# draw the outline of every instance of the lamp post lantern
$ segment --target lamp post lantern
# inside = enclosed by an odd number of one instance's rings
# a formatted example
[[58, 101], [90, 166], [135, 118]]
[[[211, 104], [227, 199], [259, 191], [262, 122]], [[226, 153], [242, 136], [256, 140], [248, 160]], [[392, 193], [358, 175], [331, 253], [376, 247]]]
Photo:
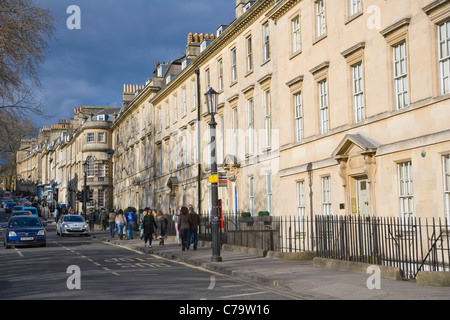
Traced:
[[220, 242], [219, 227], [218, 204], [218, 180], [216, 152], [216, 124], [214, 116], [217, 114], [218, 102], [218, 93], [212, 88], [205, 93], [207, 103], [208, 111], [211, 117], [211, 120], [209, 124], [210, 128], [211, 148], [211, 175], [212, 179], [210, 180], [211, 184], [212, 202], [211, 222], [212, 246], [212, 253], [211, 262], [221, 262], [222, 258], [220, 254]]

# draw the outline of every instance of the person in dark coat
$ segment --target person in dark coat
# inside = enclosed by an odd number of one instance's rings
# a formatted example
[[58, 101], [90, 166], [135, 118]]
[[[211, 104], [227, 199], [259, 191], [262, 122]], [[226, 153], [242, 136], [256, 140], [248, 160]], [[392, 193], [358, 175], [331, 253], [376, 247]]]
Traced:
[[145, 210], [144, 208], [144, 216], [142, 221], [144, 237], [144, 245], [146, 248], [147, 244], [147, 240], [149, 243], [148, 247], [151, 248], [153, 238], [153, 234], [154, 234], [157, 227], [155, 220], [153, 216], [150, 211], [146, 208]]
[[159, 211], [156, 217], [156, 222], [157, 228], [156, 232], [157, 238], [158, 239], [160, 240], [159, 245], [164, 245], [164, 241], [167, 235], [168, 221], [168, 220], [162, 211]]
[[180, 214], [178, 217], [178, 228], [179, 228], [182, 245], [182, 251], [185, 251], [186, 247], [189, 251], [188, 234], [190, 229], [192, 225], [192, 219], [187, 207], [182, 207], [180, 210]]

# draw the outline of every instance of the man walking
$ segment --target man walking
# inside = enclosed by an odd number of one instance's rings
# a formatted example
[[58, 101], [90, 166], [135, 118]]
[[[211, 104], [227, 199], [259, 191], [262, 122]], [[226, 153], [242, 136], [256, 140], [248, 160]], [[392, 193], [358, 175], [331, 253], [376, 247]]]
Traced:
[[133, 231], [134, 225], [136, 218], [135, 212], [129, 208], [128, 209], [125, 215], [127, 220], [127, 239], [133, 239]]
[[189, 215], [191, 216], [191, 220], [192, 222], [188, 237], [188, 249], [192, 242], [194, 250], [197, 250], [198, 240], [198, 229], [200, 222], [200, 218], [199, 214], [194, 211], [193, 205], [189, 205], [188, 210], [189, 208]]

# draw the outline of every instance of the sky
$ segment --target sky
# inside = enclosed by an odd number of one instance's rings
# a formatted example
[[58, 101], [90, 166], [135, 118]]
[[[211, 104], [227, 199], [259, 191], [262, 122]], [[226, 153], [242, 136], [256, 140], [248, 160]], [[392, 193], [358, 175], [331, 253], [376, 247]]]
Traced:
[[[73, 115], [73, 109], [82, 106], [122, 106], [122, 98], [123, 84], [145, 84], [146, 80], [152, 76], [157, 62], [168, 62], [184, 55], [188, 33], [215, 33], [218, 26], [231, 23], [235, 17], [235, 0], [36, 0], [35, 4], [42, 8], [50, 10], [57, 23], [55, 34], [51, 40], [39, 73], [42, 87], [37, 92], [36, 99], [43, 104], [47, 117], [33, 117], [38, 127], [56, 125], [60, 119], [70, 119]], [[73, 5], [79, 7], [79, 14], [74, 11], [67, 9]], [[67, 24], [72, 25], [79, 28], [69, 29]]]

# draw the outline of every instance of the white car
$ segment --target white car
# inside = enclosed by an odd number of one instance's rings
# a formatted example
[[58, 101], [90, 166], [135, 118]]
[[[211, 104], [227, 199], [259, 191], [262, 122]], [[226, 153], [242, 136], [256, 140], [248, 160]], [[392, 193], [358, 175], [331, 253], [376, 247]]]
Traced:
[[61, 236], [68, 235], [82, 235], [89, 236], [89, 227], [87, 223], [82, 216], [78, 215], [65, 215], [58, 220], [56, 228], [56, 234]]

